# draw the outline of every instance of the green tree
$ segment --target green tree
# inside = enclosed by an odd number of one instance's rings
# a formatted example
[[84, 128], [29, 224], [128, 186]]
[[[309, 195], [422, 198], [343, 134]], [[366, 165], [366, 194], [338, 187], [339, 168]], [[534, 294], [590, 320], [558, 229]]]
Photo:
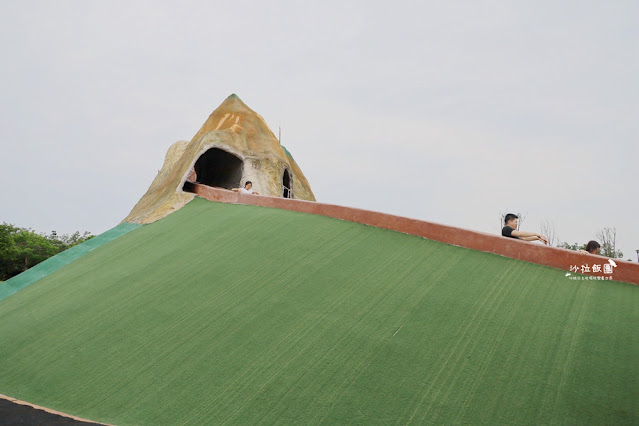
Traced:
[[77, 231], [71, 235], [63, 234], [59, 236], [55, 230], [48, 235], [41, 234], [46, 238], [61, 251], [62, 251], [95, 237], [95, 236], [86, 231], [82, 234]]
[[29, 229], [22, 229], [13, 235], [16, 249], [15, 255], [16, 267], [18, 264], [22, 272], [54, 255], [58, 253], [57, 248], [46, 238], [36, 233]]
[[0, 280], [5, 280], [20, 273], [52, 256], [78, 244], [94, 237], [88, 231], [81, 234], [77, 232], [71, 235], [58, 235], [54, 230], [48, 235], [35, 233], [32, 229], [19, 228], [11, 224], [3, 223], [0, 227]]
[[9, 224], [3, 223], [0, 226], [0, 280], [4, 280], [10, 277], [16, 271], [15, 262], [17, 252], [13, 236], [19, 229]]
[[65, 251], [68, 247], [60, 238], [55, 230], [48, 235], [42, 235], [57, 248], [58, 252]]

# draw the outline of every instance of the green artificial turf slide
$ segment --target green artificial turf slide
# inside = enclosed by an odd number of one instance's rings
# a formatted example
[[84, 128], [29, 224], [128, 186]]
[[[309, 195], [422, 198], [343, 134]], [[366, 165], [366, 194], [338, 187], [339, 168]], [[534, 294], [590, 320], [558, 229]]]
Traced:
[[266, 208], [215, 203], [197, 199], [157, 223], [138, 228], [92, 251], [0, 303], [0, 393], [88, 419], [120, 425], [197, 424], [437, 423], [638, 424], [639, 287], [612, 281], [570, 280], [558, 270], [335, 219]]
[[14, 294], [49, 274], [54, 272], [100, 246], [121, 236], [132, 230], [142, 226], [137, 224], [127, 223], [125, 222], [97, 236], [64, 251], [36, 265], [24, 272], [4, 282], [0, 281], [0, 301]]

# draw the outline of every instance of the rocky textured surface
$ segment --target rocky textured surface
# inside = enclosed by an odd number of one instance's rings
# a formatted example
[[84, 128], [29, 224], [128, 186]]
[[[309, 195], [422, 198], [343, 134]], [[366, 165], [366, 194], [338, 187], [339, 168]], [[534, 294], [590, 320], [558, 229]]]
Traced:
[[185, 182], [196, 180], [195, 165], [202, 155], [213, 149], [218, 149], [231, 154], [241, 160], [241, 179], [237, 180], [237, 185], [248, 180], [253, 181], [253, 189], [263, 195], [277, 197], [281, 197], [284, 192], [283, 177], [286, 169], [291, 174], [294, 198], [303, 200], [316, 201], [310, 186], [301, 170], [292, 157], [281, 145], [262, 117], [250, 108], [236, 95], [232, 94], [212, 113], [190, 142], [178, 141], [169, 148], [163, 166], [147, 191], [124, 221], [143, 224], [156, 221], [181, 208], [194, 198], [194, 194], [183, 191]]

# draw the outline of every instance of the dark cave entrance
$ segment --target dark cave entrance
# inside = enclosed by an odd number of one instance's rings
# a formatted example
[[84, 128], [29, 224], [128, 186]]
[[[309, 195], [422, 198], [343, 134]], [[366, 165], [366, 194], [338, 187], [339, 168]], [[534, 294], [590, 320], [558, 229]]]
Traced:
[[292, 179], [288, 170], [286, 169], [284, 170], [283, 179], [283, 197], [286, 198], [293, 198]]
[[[215, 148], [211, 148], [201, 155], [196, 162], [194, 167], [197, 183], [209, 186], [230, 189], [240, 187], [243, 169], [243, 161], [235, 155], [221, 149]], [[187, 189], [185, 184], [185, 191]]]

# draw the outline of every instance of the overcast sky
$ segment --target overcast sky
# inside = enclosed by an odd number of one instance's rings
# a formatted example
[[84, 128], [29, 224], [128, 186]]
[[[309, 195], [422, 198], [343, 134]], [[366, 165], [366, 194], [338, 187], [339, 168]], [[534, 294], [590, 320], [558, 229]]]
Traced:
[[507, 211], [526, 213], [522, 229], [539, 231], [542, 220], [553, 222], [560, 241], [585, 243], [604, 227], [617, 227], [617, 243], [627, 259], [637, 260], [639, 195], [637, 180], [639, 146], [639, 1], [417, 1], [413, 2], [363, 1], [50, 1], [0, 0], [0, 180], [0, 220], [44, 232], [68, 233], [87, 230], [97, 234], [119, 224], [148, 188], [173, 142], [191, 139], [213, 110], [232, 92], [263, 117], [274, 132], [282, 126], [282, 144], [288, 148], [309, 180], [318, 201], [370, 209], [492, 233], [500, 232], [499, 216]]

